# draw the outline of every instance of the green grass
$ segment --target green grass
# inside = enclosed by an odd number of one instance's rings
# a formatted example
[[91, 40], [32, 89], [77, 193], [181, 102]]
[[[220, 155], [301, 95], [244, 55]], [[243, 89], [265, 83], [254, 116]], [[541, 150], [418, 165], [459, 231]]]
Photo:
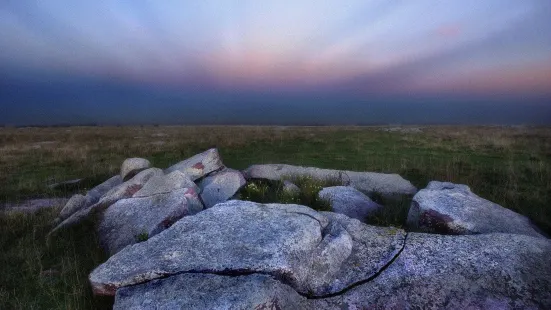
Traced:
[[[145, 157], [155, 166], [163, 168], [214, 146], [218, 147], [225, 164], [231, 168], [242, 169], [256, 163], [285, 163], [337, 169], [398, 173], [421, 189], [431, 180], [447, 181], [469, 185], [476, 194], [529, 217], [544, 231], [551, 232], [551, 128], [453, 127], [448, 126], [423, 128], [423, 133], [413, 134], [381, 131], [374, 127], [96, 127], [0, 129], [0, 202], [15, 202], [34, 197], [59, 197], [81, 192], [117, 173], [123, 160], [128, 157]], [[97, 245], [92, 223], [64, 233], [47, 245], [44, 237], [59, 209], [34, 215], [0, 216], [1, 267], [0, 272], [0, 309], [96, 309], [110, 306], [110, 300], [101, 300], [92, 297], [87, 281], [88, 272], [106, 258]], [[263, 189], [242, 191], [249, 199], [264, 202], [278, 201], [307, 204], [322, 211], [328, 207], [316, 198], [317, 190], [324, 184], [295, 180], [304, 190], [298, 197], [281, 193], [281, 184], [261, 182], [255, 184]], [[374, 215], [370, 220], [372, 224], [402, 226], [410, 201], [386, 202], [377, 197], [371, 197], [384, 204], [393, 203], [384, 213]], [[52, 191], [46, 186], [51, 183], [83, 177], [88, 178], [84, 185], [71, 191]]]

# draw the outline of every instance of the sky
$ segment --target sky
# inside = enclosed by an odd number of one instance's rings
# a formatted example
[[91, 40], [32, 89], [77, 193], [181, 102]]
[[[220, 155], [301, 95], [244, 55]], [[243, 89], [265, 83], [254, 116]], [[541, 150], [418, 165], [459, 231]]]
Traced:
[[93, 124], [342, 124], [431, 123], [498, 124], [551, 124], [551, 0], [264, 0], [219, 1], [131, 0], [59, 1], [1, 0], [0, 8], [0, 125]]

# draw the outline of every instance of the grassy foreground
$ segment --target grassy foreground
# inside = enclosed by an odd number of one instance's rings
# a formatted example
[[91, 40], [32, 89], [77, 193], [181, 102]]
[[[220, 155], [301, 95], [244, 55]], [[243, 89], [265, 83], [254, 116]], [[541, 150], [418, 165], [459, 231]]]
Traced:
[[[551, 128], [491, 127], [424, 127], [421, 132], [384, 131], [377, 127], [157, 127], [140, 127], [4, 128], [0, 128], [0, 203], [21, 201], [28, 198], [68, 196], [100, 182], [117, 173], [123, 160], [128, 157], [145, 157], [155, 166], [163, 168], [211, 147], [218, 147], [225, 164], [231, 168], [242, 169], [254, 163], [284, 163], [350, 170], [398, 173], [421, 189], [431, 180], [447, 181], [469, 185], [476, 194], [529, 217], [544, 231], [551, 232]], [[91, 222], [65, 233], [48, 244], [44, 238], [58, 210], [45, 210], [33, 215], [0, 215], [0, 309], [101, 309], [110, 307], [112, 300], [93, 298], [87, 283], [87, 274], [106, 258], [98, 247]], [[80, 188], [64, 191], [52, 191], [46, 186], [55, 182], [86, 177], [86, 183]], [[403, 203], [394, 216], [396, 225], [400, 225], [408, 208]], [[313, 196], [300, 197], [299, 201], [313, 200]], [[243, 194], [256, 195], [249, 187]], [[262, 195], [253, 199], [259, 200], [268, 199]]]

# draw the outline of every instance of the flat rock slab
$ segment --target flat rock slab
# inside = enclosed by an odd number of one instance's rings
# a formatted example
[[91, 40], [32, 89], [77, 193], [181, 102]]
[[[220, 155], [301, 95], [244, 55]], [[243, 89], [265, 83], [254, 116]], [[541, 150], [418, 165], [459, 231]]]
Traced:
[[244, 201], [228, 201], [190, 217], [185, 217], [166, 230], [144, 242], [123, 249], [93, 271], [89, 277], [94, 293], [113, 296], [117, 288], [140, 283], [173, 274], [185, 272], [241, 273], [258, 272], [275, 275], [297, 286], [304, 285], [304, 281], [308, 277], [311, 255], [323, 238], [322, 231], [328, 224], [327, 219], [313, 210], [303, 206], [291, 205], [268, 206]]
[[157, 174], [151, 177], [140, 190], [135, 193], [132, 197], [145, 197], [160, 194], [167, 193], [177, 189], [184, 188], [192, 188], [197, 194], [200, 190], [198, 186], [192, 181], [191, 181], [187, 175], [177, 170], [165, 175], [163, 174]]
[[166, 169], [165, 172], [167, 174], [177, 170], [186, 174], [193, 181], [194, 181], [214, 171], [221, 170], [224, 166], [221, 159], [217, 149], [213, 148], [206, 151], [202, 153], [194, 155], [194, 156], [176, 164]]
[[75, 189], [83, 185], [81, 184], [86, 180], [83, 178], [79, 178], [81, 179], [76, 179], [64, 181], [47, 185], [48, 188], [54, 190], [68, 190]]
[[367, 194], [376, 193], [392, 198], [403, 195], [414, 195], [418, 190], [408, 181], [397, 174], [388, 174], [368, 172], [361, 172], [327, 169], [323, 169], [312, 167], [306, 167], [281, 164], [264, 164], [262, 165], [253, 165], [242, 172], [247, 179], [257, 179], [280, 180], [286, 177], [293, 177], [297, 176], [308, 177], [318, 180], [332, 180], [340, 182], [344, 185], [349, 185]]
[[268, 276], [256, 274], [248, 276], [239, 276], [235, 277], [207, 274], [181, 274], [158, 280], [154, 280], [147, 283], [119, 289], [116, 295], [113, 309], [133, 309], [137, 310], [154, 309], [162, 310], [185, 309], [202, 309], [206, 310], [217, 309], [294, 309], [304, 309], [307, 300], [290, 287]]
[[166, 229], [182, 217], [188, 215], [192, 215], [202, 210], [202, 208], [198, 208], [196, 204], [189, 201], [187, 196], [192, 195], [196, 195], [193, 189], [177, 189], [169, 193], [160, 194], [142, 198], [131, 198], [119, 200], [104, 212], [99, 222], [98, 229], [98, 233], [101, 243], [104, 247], [109, 255], [113, 255], [125, 247], [143, 240], [139, 239], [149, 238], [157, 234]]
[[140, 158], [127, 158], [122, 164], [121, 166], [120, 173], [121, 178], [125, 181], [131, 178], [141, 171], [150, 168], [151, 164], [148, 159]]
[[407, 225], [411, 230], [449, 234], [476, 234], [500, 232], [505, 233], [520, 234], [537, 237], [543, 237], [528, 218], [492, 202], [482, 198], [471, 192], [470, 188], [465, 185], [443, 182], [431, 181], [426, 188], [420, 191], [414, 196], [407, 220]]
[[206, 208], [210, 208], [218, 203], [225, 202], [236, 194], [238, 190], [246, 184], [246, 181], [241, 172], [233, 169], [226, 169], [212, 174], [204, 178], [199, 184], [201, 191], [201, 196]]
[[549, 240], [521, 235], [497, 234], [455, 236], [409, 233], [405, 248], [394, 262], [376, 278], [369, 282], [354, 288], [339, 296], [314, 301], [314, 308], [319, 309], [510, 309], [551, 309], [551, 244]]
[[350, 186], [336, 186], [332, 187], [323, 188], [318, 194], [318, 198], [329, 201], [331, 207], [333, 212], [346, 215], [348, 217], [357, 219], [363, 222], [371, 215], [382, 208], [382, 206], [376, 203], [363, 193]]
[[18, 203], [8, 203], [0, 206], [0, 212], [13, 212], [30, 213], [34, 213], [40, 210], [47, 208], [52, 208], [62, 206], [66, 204], [69, 199], [67, 198], [45, 198], [43, 199], [34, 199], [28, 200]]
[[314, 310], [337, 309], [551, 309], [551, 241], [521, 235], [499, 234], [452, 236], [410, 233], [403, 250], [390, 265], [375, 277], [333, 297], [314, 299], [307, 299], [287, 285], [267, 275], [257, 274], [236, 277], [210, 274], [180, 274], [138, 285], [118, 289], [114, 309], [310, 309]]
[[[338, 292], [355, 283], [371, 277], [390, 261], [403, 246], [403, 232], [384, 228], [370, 228], [358, 221], [349, 222], [345, 215], [330, 222], [328, 217], [309, 208], [297, 205], [269, 204], [264, 205], [246, 201], [229, 201], [215, 206], [191, 217], [185, 217], [168, 229], [144, 242], [123, 249], [91, 273], [89, 279], [96, 294], [112, 295], [119, 288], [171, 275], [188, 272], [238, 275], [254, 273], [268, 274], [289, 285], [299, 292], [311, 296], [321, 296]], [[356, 229], [354, 225], [364, 225], [366, 229]], [[368, 238], [356, 243], [361, 238]]]

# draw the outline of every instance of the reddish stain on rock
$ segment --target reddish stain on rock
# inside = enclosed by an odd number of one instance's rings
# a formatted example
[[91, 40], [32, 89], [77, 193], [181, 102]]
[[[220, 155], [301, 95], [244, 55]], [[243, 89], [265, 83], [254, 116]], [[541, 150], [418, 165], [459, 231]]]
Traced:
[[195, 164], [191, 167], [197, 169], [202, 170], [204, 169], [204, 165], [200, 162], [199, 162]]
[[432, 230], [437, 233], [446, 234], [458, 234], [461, 232], [456, 231], [449, 226], [448, 223], [453, 222], [453, 218], [447, 215], [438, 212], [434, 210], [429, 210], [424, 212], [420, 216], [419, 221], [419, 225], [422, 227], [428, 228]]
[[142, 188], [142, 185], [138, 184], [135, 184], [128, 186], [125, 191], [125, 196], [132, 196]]

